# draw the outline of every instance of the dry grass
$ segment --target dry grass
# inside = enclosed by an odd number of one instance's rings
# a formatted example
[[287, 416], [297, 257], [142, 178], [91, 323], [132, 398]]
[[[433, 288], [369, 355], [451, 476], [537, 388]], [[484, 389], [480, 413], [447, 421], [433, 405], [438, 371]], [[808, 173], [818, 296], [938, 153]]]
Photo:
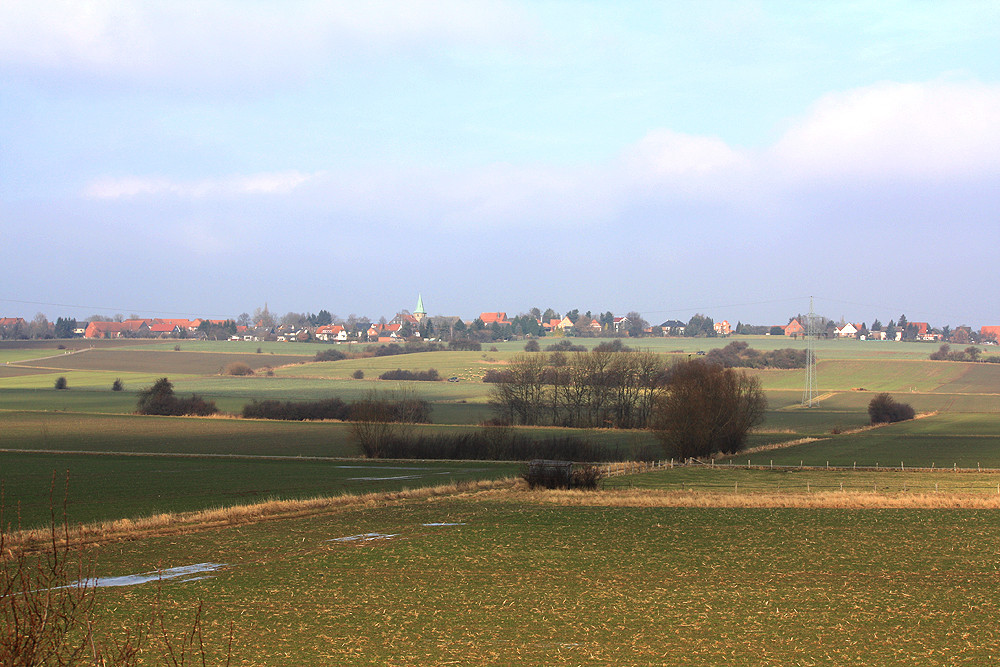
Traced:
[[[177, 535], [272, 520], [322, 514], [346, 508], [376, 507], [400, 501], [476, 493], [488, 490], [511, 489], [516, 481], [512, 479], [455, 482], [438, 486], [390, 492], [376, 492], [358, 495], [345, 494], [339, 496], [294, 500], [276, 500], [248, 505], [241, 505], [184, 513], [166, 513], [138, 518], [127, 518], [70, 527], [67, 532], [69, 543], [75, 546], [85, 546], [164, 535]], [[50, 527], [9, 533], [5, 537], [5, 552], [0, 554], [0, 560], [20, 553], [40, 550], [52, 541]]]
[[740, 456], [746, 455], [750, 455], [768, 451], [776, 450], [814, 442], [825, 439], [826, 438], [805, 437], [798, 439], [776, 443], [769, 444], [745, 449], [735, 455], [727, 456], [722, 456], [717, 460], [725, 460], [730, 458], [734, 459]]
[[927, 508], [1000, 509], [1000, 495], [981, 493], [888, 493], [836, 491], [828, 492], [718, 492], [634, 489], [594, 492], [570, 490], [532, 491], [520, 484], [515, 490], [496, 490], [488, 494], [491, 499], [573, 506], [632, 507], [747, 508], [859, 509], [922, 509]]

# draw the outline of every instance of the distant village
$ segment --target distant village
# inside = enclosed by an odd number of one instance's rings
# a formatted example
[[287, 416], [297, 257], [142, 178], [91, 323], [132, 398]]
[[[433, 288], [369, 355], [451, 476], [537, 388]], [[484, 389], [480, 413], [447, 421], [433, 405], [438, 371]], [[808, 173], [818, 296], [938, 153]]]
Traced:
[[428, 316], [421, 295], [413, 311], [401, 310], [390, 321], [383, 317], [376, 321], [352, 315], [343, 320], [322, 309], [318, 314], [290, 313], [277, 317], [265, 306], [231, 320], [92, 316], [88, 321], [60, 317], [52, 323], [40, 312], [31, 322], [19, 317], [0, 317], [0, 340], [63, 338], [112, 339], [131, 338], [301, 342], [318, 341], [336, 343], [400, 342], [411, 340], [469, 340], [491, 342], [550, 336], [593, 337], [723, 337], [733, 335], [760, 335], [799, 338], [810, 334], [818, 337], [878, 341], [920, 341], [965, 344], [995, 344], [1000, 336], [1000, 326], [983, 326], [977, 331], [967, 326], [932, 326], [926, 322], [908, 321], [904, 315], [883, 325], [877, 318], [869, 325], [814, 316], [811, 326], [807, 317], [797, 314], [785, 324], [768, 325], [732, 324], [727, 320], [716, 321], [700, 313], [686, 321], [667, 320], [659, 324], [649, 324], [638, 311], [619, 316], [609, 312], [597, 314], [575, 310], [562, 314], [550, 309], [542, 311], [536, 307], [511, 318], [505, 311], [483, 312], [470, 321], [457, 316]]

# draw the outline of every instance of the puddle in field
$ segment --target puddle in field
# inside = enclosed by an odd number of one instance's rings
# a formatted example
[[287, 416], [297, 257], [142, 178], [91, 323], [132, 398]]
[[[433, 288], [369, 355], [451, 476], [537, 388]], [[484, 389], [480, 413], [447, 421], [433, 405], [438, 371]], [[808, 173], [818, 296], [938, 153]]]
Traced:
[[[392, 539], [398, 536], [398, 534], [390, 534], [374, 532], [371, 533], [361, 534], [329, 539], [327, 542], [339, 542], [343, 543], [352, 542], [363, 542]], [[430, 527], [442, 527], [465, 526], [466, 522], [435, 522], [433, 523], [425, 523], [421, 526]]]
[[[87, 580], [86, 584], [98, 587], [116, 587], [137, 585], [161, 580], [176, 579], [186, 582], [212, 578], [204, 576], [195, 577], [191, 576], [218, 570], [226, 566], [226, 564], [212, 563], [200, 563], [192, 565], [183, 566], [139, 574], [114, 577], [99, 577], [92, 580]], [[76, 582], [68, 587], [76, 586], [80, 582]]]
[[459, 526], [463, 526], [467, 524], [464, 522], [439, 522], [435, 523], [425, 523], [421, 525], [428, 527], [440, 527]]
[[397, 536], [399, 534], [366, 533], [368, 534], [363, 534], [334, 538], [327, 541], [340, 542], [364, 541], [385, 540], [390, 539]]

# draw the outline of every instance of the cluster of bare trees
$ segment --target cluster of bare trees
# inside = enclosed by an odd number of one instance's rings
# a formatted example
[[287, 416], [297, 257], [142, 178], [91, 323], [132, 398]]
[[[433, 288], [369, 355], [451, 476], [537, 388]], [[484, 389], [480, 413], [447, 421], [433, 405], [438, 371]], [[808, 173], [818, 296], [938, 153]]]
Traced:
[[589, 352], [526, 353], [515, 356], [491, 388], [490, 401], [499, 419], [510, 424], [533, 425], [544, 424], [577, 427], [643, 428], [649, 424], [657, 396], [665, 386], [667, 371], [663, 358], [651, 352], [639, 351], [595, 349]]

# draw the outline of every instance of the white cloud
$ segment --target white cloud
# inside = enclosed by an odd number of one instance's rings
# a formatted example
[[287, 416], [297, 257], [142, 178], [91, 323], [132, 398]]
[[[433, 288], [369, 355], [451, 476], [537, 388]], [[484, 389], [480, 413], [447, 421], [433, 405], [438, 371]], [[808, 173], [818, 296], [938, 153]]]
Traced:
[[293, 0], [269, 3], [228, 0], [179, 0], [139, 2], [124, 0], [9, 0], [0, 4], [0, 66], [61, 72], [65, 71], [133, 81], [155, 80], [189, 84], [209, 81], [220, 84], [265, 78], [296, 78], [368, 49], [431, 48], [460, 44], [479, 46], [521, 39], [532, 31], [523, 14], [501, 0], [436, 0], [418, 3], [371, 0], [364, 2], [329, 2], [317, 0]]
[[816, 178], [846, 176], [876, 177], [885, 179], [912, 178], [959, 178], [1000, 168], [1000, 86], [975, 83], [936, 81], [925, 83], [887, 83], [825, 96], [814, 105], [807, 117], [792, 126], [773, 148], [772, 155], [790, 176]]
[[86, 186], [83, 191], [84, 197], [91, 199], [122, 199], [153, 195], [167, 195], [184, 198], [202, 198], [214, 196], [264, 195], [277, 195], [289, 193], [317, 176], [317, 174], [305, 174], [295, 171], [234, 176], [218, 179], [206, 179], [195, 181], [179, 181], [165, 178], [133, 176], [125, 177], [112, 177], [97, 179]]
[[657, 130], [649, 133], [628, 152], [628, 158], [635, 168], [658, 178], [669, 178], [699, 176], [705, 176], [744, 163], [744, 157], [719, 138], [688, 135], [666, 130]]

